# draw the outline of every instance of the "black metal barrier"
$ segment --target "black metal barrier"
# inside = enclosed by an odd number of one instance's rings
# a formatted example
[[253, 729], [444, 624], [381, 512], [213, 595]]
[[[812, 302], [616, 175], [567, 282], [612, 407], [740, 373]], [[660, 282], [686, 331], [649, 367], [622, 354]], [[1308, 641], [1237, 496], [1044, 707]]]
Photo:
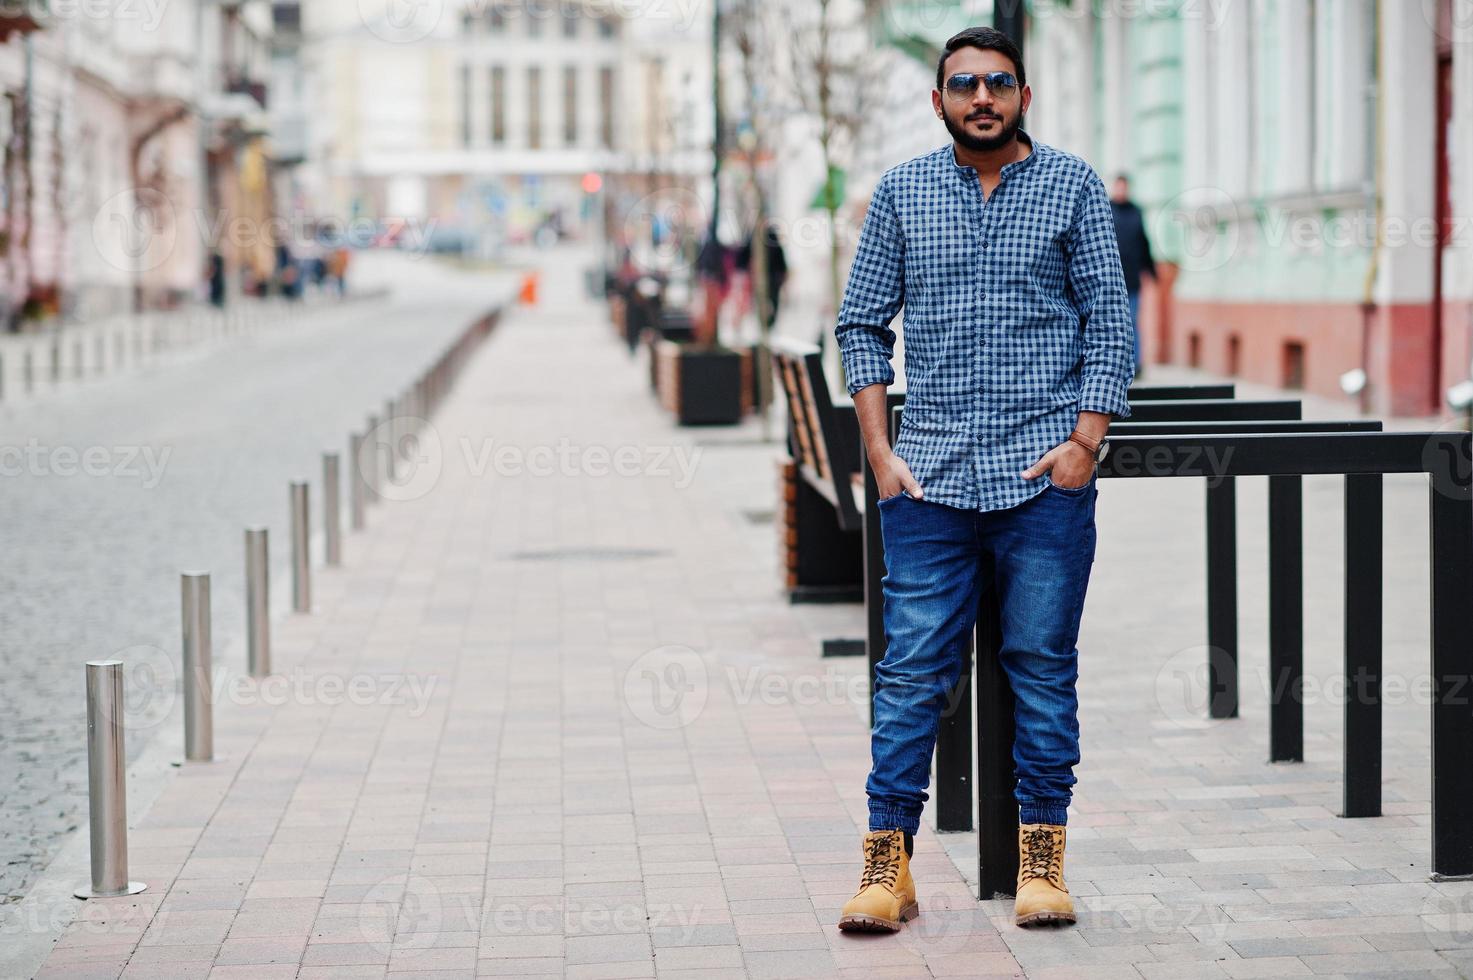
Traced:
[[[1431, 866], [1434, 880], [1473, 876], [1473, 781], [1466, 779], [1466, 755], [1473, 742], [1473, 628], [1463, 613], [1473, 582], [1473, 449], [1467, 432], [1397, 433], [1350, 431], [1340, 422], [1338, 431], [1276, 431], [1219, 433], [1127, 433], [1122, 423], [1111, 436], [1112, 450], [1100, 468], [1100, 478], [1193, 477], [1215, 480], [1264, 475], [1270, 479], [1270, 520], [1291, 533], [1270, 568], [1278, 580], [1269, 588], [1279, 616], [1271, 616], [1270, 691], [1272, 757], [1302, 756], [1302, 571], [1298, 543], [1302, 526], [1300, 480], [1305, 474], [1345, 476], [1345, 623], [1344, 674], [1351, 694], [1344, 705], [1344, 817], [1380, 814], [1382, 633], [1381, 506], [1384, 473], [1427, 473], [1430, 478], [1432, 735]], [[1012, 894], [1017, 874], [1017, 809], [1014, 794], [1012, 694], [997, 656], [1000, 640], [995, 597], [989, 593], [980, 604], [976, 637], [976, 722], [980, 892], [983, 897]], [[963, 729], [964, 719], [950, 719], [951, 730]], [[955, 713], [965, 715], [968, 703], [962, 698]], [[1148, 457], [1157, 462], [1149, 468], [1137, 464]], [[938, 743], [938, 771], [944, 763]]]
[[[1303, 658], [1302, 475], [1333, 472], [1346, 476], [1346, 676], [1359, 692], [1345, 707], [1344, 791], [1342, 817], [1373, 816], [1381, 813], [1381, 477], [1384, 472], [1425, 472], [1433, 475], [1434, 499], [1445, 503], [1432, 528], [1448, 527], [1464, 547], [1460, 558], [1446, 541], [1433, 553], [1433, 565], [1452, 569], [1433, 585], [1433, 615], [1447, 630], [1464, 629], [1450, 616], [1463, 578], [1463, 596], [1473, 581], [1472, 535], [1458, 531], [1445, 502], [1451, 497], [1469, 501], [1467, 433], [1382, 434], [1380, 422], [1365, 420], [1310, 422], [1299, 420], [1297, 402], [1241, 402], [1236, 409], [1209, 406], [1214, 421], [1190, 420], [1201, 400], [1177, 400], [1176, 407], [1139, 405], [1151, 399], [1132, 390], [1132, 418], [1112, 426], [1112, 453], [1101, 468], [1101, 477], [1200, 476], [1208, 478], [1209, 713], [1213, 718], [1237, 715], [1236, 557], [1235, 476], [1264, 475], [1269, 478], [1270, 761], [1303, 761], [1302, 666]], [[981, 853], [983, 893], [1010, 893], [1016, 876], [1016, 805], [1013, 793], [1012, 696], [995, 654], [1000, 641], [995, 610], [986, 596], [979, 611], [976, 641], [994, 655], [983, 657], [977, 674], [977, 796], [983, 829]], [[938, 732], [936, 806], [938, 830], [971, 830], [971, 714], [966, 663]], [[1473, 843], [1458, 840], [1454, 828], [1473, 812], [1473, 793], [1453, 784], [1450, 765], [1434, 762], [1434, 877], [1473, 875]], [[884, 572], [874, 480], [865, 467], [866, 593], [871, 674], [884, 649], [880, 580]], [[1468, 714], [1468, 663], [1440, 670], [1457, 645], [1451, 640], [1434, 646], [1434, 676], [1446, 696], [1437, 698], [1437, 731], [1473, 730]], [[1395, 442], [1332, 442], [1342, 455], [1295, 460], [1298, 449], [1325, 439], [1391, 439]], [[983, 719], [1007, 719], [1007, 727], [989, 727]], [[1245, 439], [1255, 452], [1251, 459], [1240, 455]], [[1406, 447], [1419, 445], [1421, 456], [1413, 458]], [[892, 440], [901, 414], [892, 414]], [[1137, 421], [1149, 413], [1158, 421]]]
[[[1300, 421], [1300, 402], [1287, 400], [1233, 402], [1234, 385], [1144, 386], [1130, 388], [1131, 421], [1116, 424], [1114, 431], [1167, 435], [1179, 426], [1190, 432], [1224, 426], [1240, 432], [1247, 425], [1270, 427], [1265, 431], [1292, 431], [1276, 427], [1297, 426], [1302, 431], [1348, 431], [1380, 429], [1379, 422], [1308, 423]], [[1207, 532], [1208, 628], [1210, 707], [1213, 717], [1237, 716], [1236, 482], [1229, 478], [1207, 484]], [[970, 831], [972, 827], [972, 739], [969, 712], [954, 710], [944, 713], [938, 728], [935, 800], [938, 831]], [[1273, 609], [1282, 613], [1275, 621], [1285, 627], [1273, 633], [1291, 645], [1299, 643], [1290, 627], [1302, 592], [1295, 570], [1301, 562], [1298, 526], [1299, 510], [1292, 482], [1271, 498], [1270, 521], [1282, 536], [1280, 545], [1272, 545], [1274, 581], [1284, 586]], [[885, 652], [881, 583], [885, 568], [874, 477], [862, 458], [865, 504], [863, 516], [867, 655], [872, 692], [876, 667]], [[971, 648], [966, 650], [958, 685], [948, 695], [947, 704], [956, 706], [969, 704]], [[1281, 760], [1302, 759], [1302, 726], [1297, 741], [1286, 739]], [[890, 432], [892, 445], [898, 435], [902, 407], [891, 407]], [[1275, 726], [1275, 731], [1295, 731], [1292, 717]]]

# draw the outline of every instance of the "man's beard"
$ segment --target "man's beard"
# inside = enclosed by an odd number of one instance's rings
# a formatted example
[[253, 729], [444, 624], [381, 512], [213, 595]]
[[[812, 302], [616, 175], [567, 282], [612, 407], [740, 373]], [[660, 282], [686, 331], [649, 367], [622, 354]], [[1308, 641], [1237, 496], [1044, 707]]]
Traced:
[[1005, 146], [1013, 140], [1021, 126], [1022, 116], [1021, 112], [1009, 123], [1004, 116], [999, 116], [1001, 127], [997, 136], [981, 137], [973, 135], [954, 122], [948, 113], [943, 112], [942, 117], [947, 130], [954, 140], [966, 149], [976, 152], [989, 152], [997, 150]]

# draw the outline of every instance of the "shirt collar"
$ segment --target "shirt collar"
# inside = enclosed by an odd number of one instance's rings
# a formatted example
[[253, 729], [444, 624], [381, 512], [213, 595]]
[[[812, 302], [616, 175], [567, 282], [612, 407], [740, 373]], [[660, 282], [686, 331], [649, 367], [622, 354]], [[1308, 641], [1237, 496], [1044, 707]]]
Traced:
[[[1021, 127], [1017, 134], [1018, 138], [1029, 146], [1031, 151], [1027, 157], [1005, 165], [1000, 172], [1000, 179], [1005, 180], [1014, 174], [1026, 170], [1040, 154], [1043, 145], [1035, 142]], [[962, 164], [957, 160], [955, 152], [955, 142], [947, 147], [945, 155], [955, 173], [973, 180], [977, 179], [977, 169], [971, 166]]]

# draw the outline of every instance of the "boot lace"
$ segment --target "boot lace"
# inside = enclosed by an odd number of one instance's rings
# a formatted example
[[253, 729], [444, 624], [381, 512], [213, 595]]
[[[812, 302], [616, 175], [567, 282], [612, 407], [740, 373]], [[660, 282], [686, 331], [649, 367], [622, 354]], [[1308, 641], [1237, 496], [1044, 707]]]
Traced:
[[1020, 882], [1038, 878], [1046, 879], [1058, 889], [1066, 891], [1062, 877], [1057, 846], [1057, 839], [1053, 833], [1044, 829], [1036, 829], [1024, 832], [1020, 872]]
[[874, 837], [867, 845], [865, 867], [861, 882], [861, 888], [877, 884], [893, 887], [896, 883], [899, 870], [899, 847], [896, 834]]

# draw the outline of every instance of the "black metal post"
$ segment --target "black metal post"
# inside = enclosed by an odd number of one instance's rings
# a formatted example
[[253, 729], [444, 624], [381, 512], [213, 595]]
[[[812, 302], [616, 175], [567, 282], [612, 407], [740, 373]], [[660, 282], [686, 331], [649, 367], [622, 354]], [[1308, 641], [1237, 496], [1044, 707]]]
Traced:
[[[1473, 690], [1473, 651], [1467, 613], [1468, 596], [1473, 595], [1473, 482], [1469, 433], [1459, 433], [1454, 444], [1446, 446], [1450, 459], [1438, 461], [1446, 467], [1433, 470], [1431, 482], [1431, 671], [1434, 695], [1432, 708], [1431, 865], [1434, 879], [1473, 876], [1473, 779], [1468, 774], [1469, 752], [1473, 742]], [[1435, 456], [1430, 445], [1425, 452]]]
[[1018, 868], [1018, 809], [1016, 801], [1013, 750], [1015, 715], [1014, 697], [999, 656], [1002, 639], [999, 609], [995, 590], [985, 590], [979, 603], [975, 645], [977, 756], [976, 788], [978, 796], [979, 870], [979, 897], [985, 900], [997, 897], [1010, 897], [1015, 893]]
[[936, 829], [941, 832], [965, 832], [973, 830], [971, 681], [974, 645], [970, 637], [960, 653], [962, 663], [957, 682], [949, 692], [940, 717], [936, 747]]
[[1026, 26], [1026, 10], [1024, 0], [994, 0], [994, 27], [1012, 39], [1022, 54], [1024, 50]]
[[1207, 621], [1209, 717], [1216, 719], [1233, 718], [1238, 716], [1238, 665], [1236, 531], [1236, 482], [1234, 477], [1220, 477], [1206, 481]]
[[1268, 476], [1269, 604], [1270, 762], [1303, 762], [1303, 555], [1302, 476]]
[[1344, 536], [1345, 548], [1344, 675], [1348, 690], [1343, 713], [1343, 817], [1381, 816], [1382, 809], [1382, 710], [1381, 687], [1383, 650], [1382, 598], [1382, 533], [1383, 477], [1379, 474], [1348, 474], [1345, 478]]

